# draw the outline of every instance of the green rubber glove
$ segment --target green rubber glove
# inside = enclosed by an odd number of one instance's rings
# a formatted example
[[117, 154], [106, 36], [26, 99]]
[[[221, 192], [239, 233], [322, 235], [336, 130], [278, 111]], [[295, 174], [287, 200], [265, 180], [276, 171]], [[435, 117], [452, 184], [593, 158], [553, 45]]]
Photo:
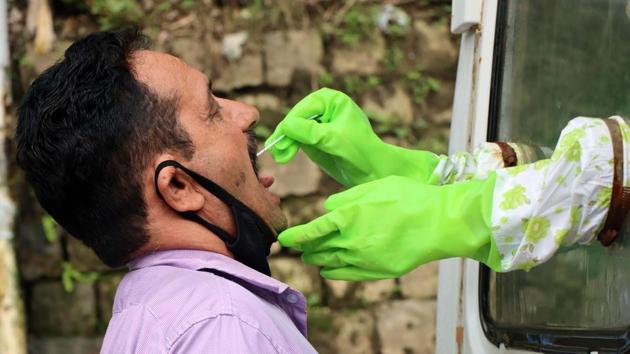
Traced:
[[487, 180], [473, 180], [445, 186], [432, 186], [404, 177], [393, 176], [367, 183], [329, 197], [325, 204], [328, 213], [306, 224], [293, 227], [281, 233], [278, 238], [283, 246], [295, 248], [304, 252], [302, 258], [304, 262], [322, 267], [321, 274], [324, 278], [348, 280], [369, 280], [399, 277], [420, 265], [436, 260], [454, 257], [467, 257], [482, 262], [496, 270], [500, 268], [500, 257], [491, 234], [490, 223], [495, 175], [493, 174]]
[[[406, 176], [421, 181], [428, 181], [438, 162], [438, 157], [430, 152], [406, 149], [385, 143], [374, 133], [367, 117], [361, 109], [344, 93], [327, 88], [323, 88], [310, 94], [298, 103], [278, 126], [265, 145], [285, 134], [286, 136], [271, 149], [271, 154], [277, 163], [287, 163], [294, 157], [300, 146], [306, 154], [328, 174], [340, 183], [348, 187], [392, 175]], [[306, 119], [317, 114], [323, 115], [317, 121]]]

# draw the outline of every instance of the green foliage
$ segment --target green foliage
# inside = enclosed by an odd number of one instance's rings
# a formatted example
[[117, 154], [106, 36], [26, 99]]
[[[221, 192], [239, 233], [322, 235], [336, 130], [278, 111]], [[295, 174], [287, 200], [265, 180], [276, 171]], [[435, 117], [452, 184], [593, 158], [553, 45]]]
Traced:
[[314, 307], [321, 306], [322, 300], [320, 294], [316, 293], [312, 293], [307, 296], [307, 305], [309, 308]]
[[319, 75], [319, 79], [318, 81], [320, 86], [323, 87], [329, 86], [334, 83], [334, 78], [331, 73], [330, 73], [327, 71], [321, 71]]
[[391, 37], [398, 38], [404, 38], [409, 32], [409, 26], [402, 26], [396, 23], [389, 25], [387, 35]]
[[157, 7], [157, 11], [161, 13], [169, 11], [171, 8], [172, 10], [173, 4], [169, 1], [162, 1]]
[[375, 27], [374, 14], [374, 9], [359, 6], [355, 6], [346, 12], [341, 21], [340, 27], [335, 31], [335, 35], [343, 45], [350, 46], [355, 46], [362, 41], [367, 40], [374, 31]]
[[195, 5], [196, 4], [196, 0], [182, 0], [180, 5], [183, 10], [188, 10], [192, 9]]
[[404, 54], [402, 50], [398, 45], [392, 44], [388, 49], [385, 54], [385, 56], [383, 60], [383, 64], [386, 70], [390, 71], [395, 71], [399, 66], [402, 62], [404, 58]]
[[87, 2], [90, 7], [90, 12], [98, 17], [99, 23], [102, 29], [107, 29], [120, 26], [131, 23], [137, 23], [143, 16], [143, 12], [139, 4], [134, 0], [94, 0]]
[[408, 138], [412, 132], [411, 128], [403, 124], [402, 119], [398, 115], [394, 114], [386, 114], [370, 111], [366, 112], [373, 123], [373, 127], [374, 131], [378, 134], [392, 134], [401, 139]]
[[365, 76], [353, 75], [348, 75], [343, 78], [343, 89], [346, 94], [353, 97], [357, 97], [381, 84], [381, 77], [374, 75]]
[[95, 272], [81, 272], [70, 262], [65, 261], [62, 265], [62, 273], [61, 278], [63, 287], [66, 292], [73, 292], [75, 287], [75, 282], [84, 283], [93, 283], [100, 277], [99, 273]]
[[59, 232], [59, 228], [55, 220], [50, 216], [50, 215], [46, 214], [42, 216], [41, 221], [45, 236], [48, 242], [53, 243], [57, 241]]
[[[135, 24], [143, 18], [143, 11], [141, 6], [137, 0], [62, 0], [62, 2], [75, 8], [80, 11], [86, 11], [97, 17], [100, 26], [103, 30], [130, 24]], [[158, 6], [170, 5], [170, 1], [166, 1]]]
[[416, 68], [406, 73], [403, 78], [403, 81], [406, 87], [411, 91], [414, 102], [421, 105], [425, 100], [428, 94], [432, 92], [438, 92], [440, 89], [440, 82], [434, 78], [425, 74], [423, 67], [416, 67]]
[[449, 4], [443, 4], [433, 8], [431, 12], [432, 17], [436, 18], [438, 23], [443, 24], [441, 25], [446, 25], [450, 19], [452, 11], [452, 6]]
[[254, 127], [254, 132], [257, 138], [261, 140], [265, 140], [271, 135], [272, 131], [269, 127], [263, 124], [259, 124]]
[[313, 330], [314, 332], [318, 332], [327, 333], [333, 331], [335, 327], [334, 324], [334, 319], [330, 311], [326, 309], [321, 308], [313, 311], [309, 311], [308, 322], [308, 326], [309, 330]]

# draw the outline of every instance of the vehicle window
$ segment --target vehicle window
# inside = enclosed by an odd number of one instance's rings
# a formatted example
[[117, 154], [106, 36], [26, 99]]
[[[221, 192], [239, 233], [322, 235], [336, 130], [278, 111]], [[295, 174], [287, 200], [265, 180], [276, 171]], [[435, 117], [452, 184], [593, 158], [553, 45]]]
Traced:
[[[490, 120], [489, 138], [493, 140], [514, 141], [539, 145], [553, 148], [561, 130], [571, 118], [579, 116], [602, 117], [620, 114], [630, 119], [630, 5], [628, 0], [506, 0], [501, 7], [499, 35], [501, 55], [495, 58], [494, 98], [490, 108], [494, 115]], [[622, 242], [607, 249], [595, 241], [591, 245], [564, 249], [550, 261], [528, 272], [520, 271], [502, 274], [491, 273], [486, 268], [487, 276], [482, 278], [482, 301], [486, 302], [488, 320], [498, 327], [548, 328], [574, 330], [630, 329], [630, 222], [622, 234]]]

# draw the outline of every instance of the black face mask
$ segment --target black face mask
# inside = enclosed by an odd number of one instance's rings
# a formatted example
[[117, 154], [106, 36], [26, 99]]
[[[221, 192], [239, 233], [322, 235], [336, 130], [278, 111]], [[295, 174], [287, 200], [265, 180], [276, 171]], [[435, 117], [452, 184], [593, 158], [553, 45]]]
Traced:
[[256, 213], [217, 184], [193, 171], [189, 170], [174, 160], [167, 160], [158, 165], [155, 172], [155, 187], [158, 195], [163, 201], [164, 199], [157, 187], [158, 176], [163, 168], [171, 166], [181, 169], [190, 176], [205, 189], [227, 204], [232, 213], [236, 228], [235, 238], [221, 228], [208, 222], [195, 213], [189, 211], [185, 212], [177, 212], [182, 216], [187, 219], [198, 223], [210, 230], [222, 240], [238, 261], [270, 277], [271, 273], [267, 259], [272, 244], [275, 240], [274, 233]]

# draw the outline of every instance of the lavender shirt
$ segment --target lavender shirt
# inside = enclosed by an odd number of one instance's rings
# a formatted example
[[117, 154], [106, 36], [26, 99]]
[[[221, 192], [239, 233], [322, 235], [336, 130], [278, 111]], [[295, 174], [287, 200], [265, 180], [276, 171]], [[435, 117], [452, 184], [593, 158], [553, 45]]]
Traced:
[[[101, 350], [101, 354], [224, 353], [317, 353], [306, 338], [306, 303], [303, 295], [285, 284], [252, 269], [230, 258], [212, 252], [187, 250], [172, 250], [153, 253], [129, 263], [131, 271], [124, 277], [117, 290], [113, 308], [113, 316], [109, 323]], [[224, 273], [227, 277], [197, 270], [207, 268]]]

